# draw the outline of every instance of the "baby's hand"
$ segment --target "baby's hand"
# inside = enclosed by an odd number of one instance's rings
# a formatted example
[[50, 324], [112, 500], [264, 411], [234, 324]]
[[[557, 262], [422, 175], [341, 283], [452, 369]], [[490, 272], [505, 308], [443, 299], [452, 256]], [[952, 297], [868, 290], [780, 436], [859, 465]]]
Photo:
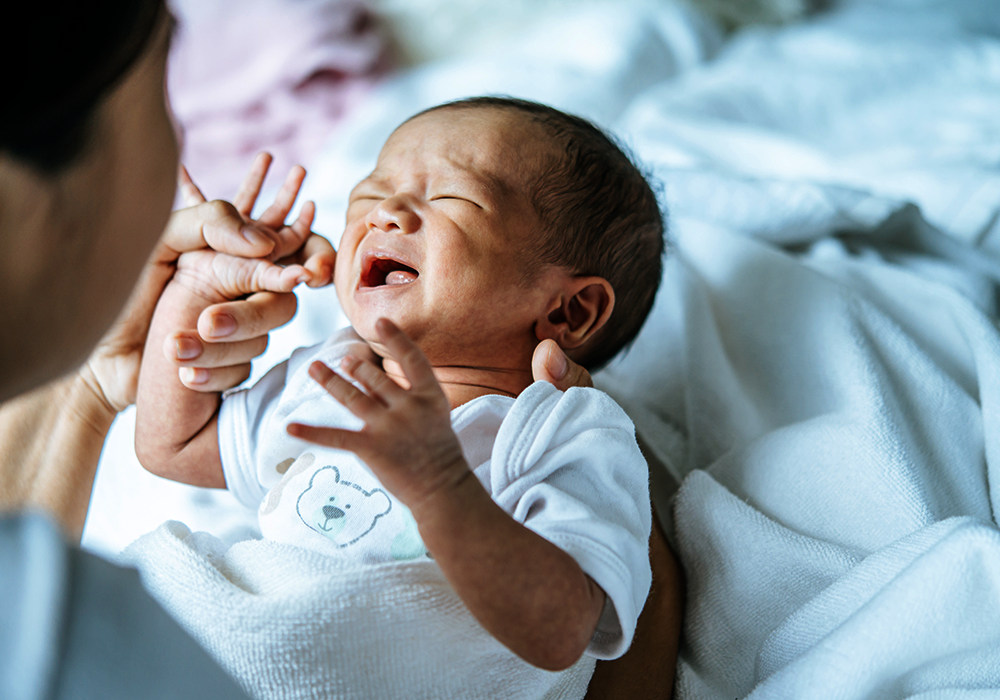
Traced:
[[[208, 248], [186, 253], [177, 258], [174, 280], [213, 305], [257, 292], [290, 292], [297, 284], [305, 282], [317, 286], [329, 283], [333, 255], [316, 254], [318, 250], [323, 252], [330, 247], [310, 230], [315, 214], [313, 202], [306, 202], [295, 222], [288, 226], [284, 222], [298, 195], [305, 175], [304, 169], [299, 166], [292, 168], [274, 202], [256, 221], [250, 217], [271, 162], [271, 156], [263, 152], [256, 159], [232, 204], [216, 201], [212, 205], [232, 209], [225, 214], [241, 217], [245, 221], [244, 236], [255, 243], [259, 241], [267, 254], [260, 258], [245, 258], [222, 254]], [[194, 206], [204, 203], [205, 199], [182, 165], [180, 188], [186, 202]]]
[[345, 373], [364, 387], [363, 392], [319, 361], [310, 366], [310, 375], [338, 401], [366, 424], [360, 431], [318, 427], [294, 423], [288, 426], [289, 434], [308, 441], [353, 452], [367, 464], [387, 489], [412, 509], [439, 491], [456, 486], [472, 473], [465, 460], [457, 437], [451, 427], [450, 404], [422, 351], [392, 322], [384, 318], [375, 323], [379, 340], [402, 368], [411, 387], [405, 390], [373, 364], [348, 356], [340, 364]]
[[202, 250], [182, 254], [178, 260], [173, 282], [181, 285], [205, 300], [207, 305], [216, 304], [240, 298], [244, 295], [263, 291], [280, 293], [292, 291], [297, 284], [310, 281], [313, 275], [301, 265], [280, 266], [266, 260], [237, 257], [208, 250]]

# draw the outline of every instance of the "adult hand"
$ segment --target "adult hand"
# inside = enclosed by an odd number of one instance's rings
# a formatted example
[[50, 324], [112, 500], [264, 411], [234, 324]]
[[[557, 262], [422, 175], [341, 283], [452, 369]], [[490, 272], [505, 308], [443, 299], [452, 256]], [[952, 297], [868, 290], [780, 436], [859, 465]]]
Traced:
[[565, 391], [572, 387], [593, 387], [592, 377], [586, 369], [569, 359], [556, 342], [550, 339], [545, 339], [537, 346], [533, 354], [532, 363], [532, 372], [534, 381], [548, 381], [561, 391]]
[[[122, 313], [86, 363], [80, 375], [113, 414], [134, 403], [141, 357], [153, 311], [181, 253], [207, 248], [237, 256], [264, 258], [283, 264], [298, 263], [313, 273], [310, 286], [322, 286], [331, 282], [336, 255], [329, 242], [309, 230], [316, 210], [312, 202], [305, 203], [297, 220], [288, 227], [285, 223], [306, 172], [300, 167], [293, 168], [272, 205], [256, 221], [250, 217], [271, 162], [269, 154], [259, 154], [232, 204], [219, 200], [208, 202], [182, 167], [179, 188], [188, 208], [174, 212]], [[262, 292], [238, 301], [219, 304], [207, 308], [198, 319], [198, 334], [191, 334], [177, 342], [179, 364], [198, 369], [200, 381], [196, 387], [201, 391], [219, 391], [238, 384], [249, 375], [250, 361], [266, 349], [268, 332], [290, 320], [296, 311], [295, 294]]]

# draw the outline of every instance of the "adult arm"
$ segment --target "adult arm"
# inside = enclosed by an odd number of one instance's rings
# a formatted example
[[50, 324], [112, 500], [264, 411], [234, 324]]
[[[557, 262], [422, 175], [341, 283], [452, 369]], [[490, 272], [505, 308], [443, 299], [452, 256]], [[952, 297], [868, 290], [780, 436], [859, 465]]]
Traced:
[[149, 700], [211, 698], [215, 700], [247, 700], [247, 695], [142, 587], [137, 571], [121, 568], [65, 543], [62, 534], [48, 518], [24, 514], [0, 520], [0, 672], [0, 697], [60, 700], [74, 698], [142, 698]]
[[[79, 371], [0, 405], [0, 511], [44, 510], [60, 523], [69, 538], [76, 540], [81, 536], [103, 441], [116, 414], [134, 402], [142, 353], [154, 307], [173, 271], [174, 263], [182, 252], [208, 247], [236, 255], [262, 256], [274, 252], [274, 242], [245, 219], [239, 207], [217, 200], [173, 213], [123, 312]], [[187, 362], [205, 371], [199, 390], [218, 391], [241, 381], [248, 374], [250, 360], [264, 349], [266, 333], [291, 319], [296, 307], [294, 295], [262, 293], [242, 301], [216, 305], [205, 310], [198, 319], [198, 329], [205, 329], [209, 337], [199, 336], [200, 354]], [[310, 237], [299, 253], [302, 263], [321, 277], [332, 269], [333, 249]], [[244, 205], [258, 194], [250, 177], [234, 203]], [[266, 172], [269, 159], [258, 159], [254, 170]], [[226, 335], [212, 337], [208, 329], [225, 326]]]
[[[672, 694], [683, 612], [683, 576], [676, 559], [669, 547], [654, 507], [653, 527], [650, 538], [650, 561], [652, 572], [652, 586], [638, 621], [632, 644], [626, 654], [612, 661], [598, 661], [585, 700], [612, 700], [617, 698], [640, 700], [668, 700]], [[569, 360], [554, 341], [546, 340], [537, 347], [532, 361], [533, 376], [536, 381], [547, 381], [564, 391], [574, 386], [589, 387], [594, 385], [586, 369]]]

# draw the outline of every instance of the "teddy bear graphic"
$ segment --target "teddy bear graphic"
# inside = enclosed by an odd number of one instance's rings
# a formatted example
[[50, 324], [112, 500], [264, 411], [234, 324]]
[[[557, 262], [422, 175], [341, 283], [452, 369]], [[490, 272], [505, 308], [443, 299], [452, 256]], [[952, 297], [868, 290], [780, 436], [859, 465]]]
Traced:
[[392, 503], [385, 491], [379, 488], [367, 491], [357, 484], [341, 479], [339, 470], [333, 466], [326, 466], [313, 473], [307, 488], [299, 495], [296, 505], [298, 516], [306, 526], [330, 540], [340, 548], [352, 545], [373, 530], [380, 519], [391, 511]]

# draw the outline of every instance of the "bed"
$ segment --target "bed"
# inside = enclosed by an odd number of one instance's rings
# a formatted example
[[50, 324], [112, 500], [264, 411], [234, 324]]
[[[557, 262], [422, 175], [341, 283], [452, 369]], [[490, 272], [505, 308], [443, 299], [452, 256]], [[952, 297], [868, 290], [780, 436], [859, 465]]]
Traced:
[[[393, 27], [441, 29], [401, 48], [417, 64], [390, 70], [376, 49], [321, 145], [309, 152], [306, 196], [318, 202], [317, 230], [337, 241], [347, 191], [370, 167], [385, 136], [405, 117], [438, 102], [475, 94], [500, 93], [540, 100], [592, 119], [621, 137], [660, 184], [672, 250], [654, 312], [631, 350], [595, 376], [595, 382], [627, 408], [649, 453], [653, 498], [686, 575], [686, 611], [675, 691], [676, 697], [986, 698], [1000, 690], [1000, 536], [995, 519], [1000, 497], [1000, 351], [997, 316], [1000, 252], [1000, 7], [992, 0], [841, 0], [814, 14], [793, 3], [780, 24], [722, 27], [717, 6], [652, 1], [518, 4], [492, 18], [454, 2], [449, 24], [434, 19], [446, 3], [427, 3], [422, 26], [400, 3], [376, 5]], [[164, 482], [141, 471], [131, 446], [133, 419], [128, 411], [117, 420], [101, 461], [83, 546], [110, 556], [169, 518], [234, 542], [254, 534], [254, 518], [227, 495]], [[276, 333], [253, 375], [343, 325], [332, 290], [305, 290], [297, 319]]]

